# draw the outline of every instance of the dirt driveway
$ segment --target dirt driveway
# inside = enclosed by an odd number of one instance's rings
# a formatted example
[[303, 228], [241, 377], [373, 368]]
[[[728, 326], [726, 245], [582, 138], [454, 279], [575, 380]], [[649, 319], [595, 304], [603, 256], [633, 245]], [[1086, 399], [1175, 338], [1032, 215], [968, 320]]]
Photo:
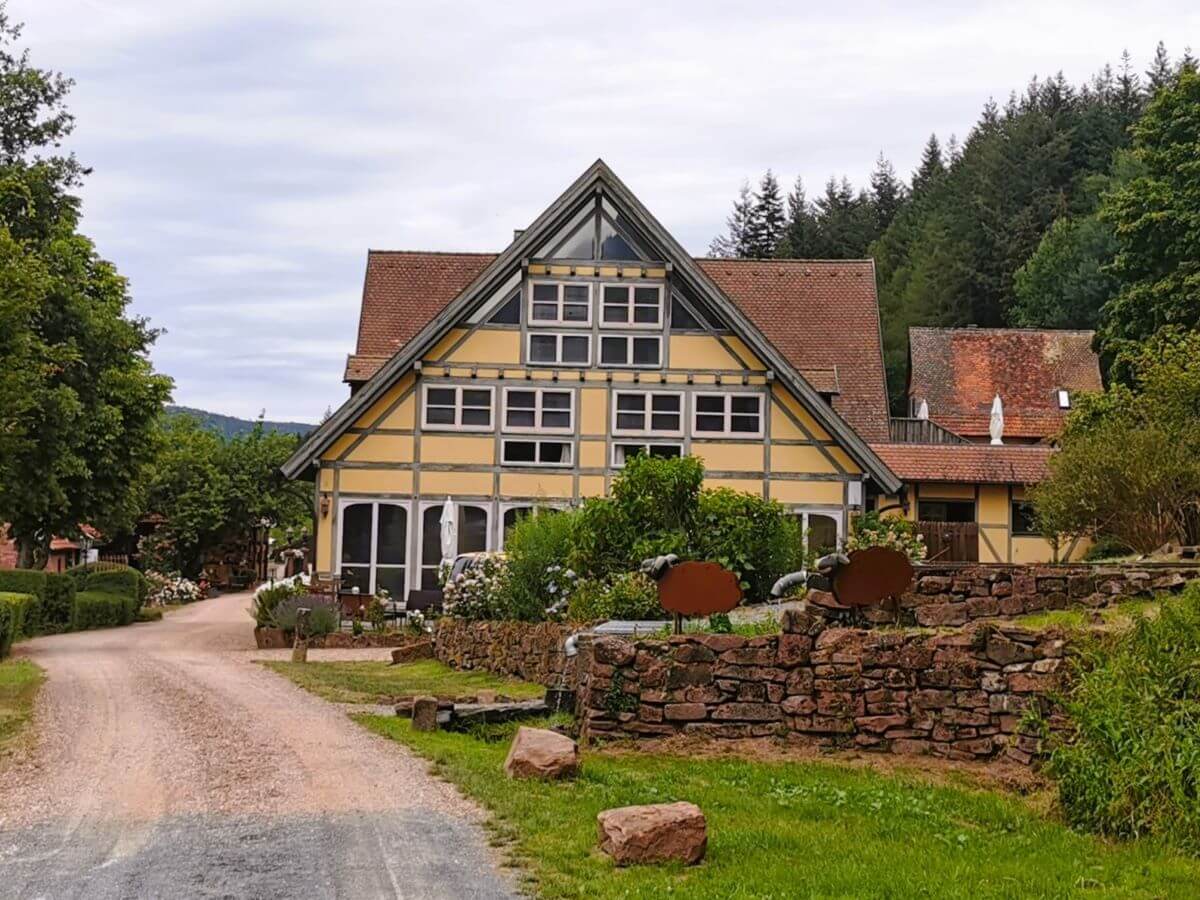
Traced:
[[447, 785], [428, 776], [424, 761], [348, 722], [343, 712], [255, 664], [247, 593], [208, 600], [148, 625], [35, 639], [19, 648], [49, 674], [37, 706], [38, 740], [27, 758], [14, 760], [0, 779], [0, 897], [510, 897], [512, 885], [497, 869], [479, 824], [480, 812]]

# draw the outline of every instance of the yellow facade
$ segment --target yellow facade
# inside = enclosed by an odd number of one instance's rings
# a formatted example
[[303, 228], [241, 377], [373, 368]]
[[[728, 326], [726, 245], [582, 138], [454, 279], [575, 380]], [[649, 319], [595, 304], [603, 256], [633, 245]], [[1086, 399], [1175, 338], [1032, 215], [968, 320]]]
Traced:
[[[401, 375], [321, 456], [316, 490], [329, 510], [317, 523], [317, 569], [326, 574], [337, 568], [341, 509], [359, 503], [399, 505], [407, 509], [412, 554], [420, 555], [427, 509], [448, 497], [487, 514], [489, 546], [500, 540], [507, 510], [543, 504], [558, 505], [605, 494], [615, 471], [615, 445], [666, 444], [701, 458], [711, 475], [705, 483], [771, 497], [796, 510], [815, 508], [845, 524], [848, 519], [845, 482], [862, 478], [860, 468], [843, 448], [836, 446], [800, 401], [767, 377], [764, 364], [733, 335], [665, 334], [665, 367], [655, 370], [604, 369], [595, 365], [579, 369], [534, 366], [525, 360], [520, 329], [482, 326], [452, 328], [425, 357], [421, 369]], [[695, 392], [760, 396], [762, 438], [751, 439], [692, 437]], [[570, 392], [573, 417], [571, 435], [518, 433], [504, 427], [505, 390]], [[682, 398], [678, 433], [613, 434], [615, 392], [668, 392]], [[492, 425], [484, 434], [425, 422], [425, 390], [433, 386], [492, 391]], [[529, 442], [541, 439], [570, 443], [568, 467], [506, 464], [499, 451], [505, 441]]]

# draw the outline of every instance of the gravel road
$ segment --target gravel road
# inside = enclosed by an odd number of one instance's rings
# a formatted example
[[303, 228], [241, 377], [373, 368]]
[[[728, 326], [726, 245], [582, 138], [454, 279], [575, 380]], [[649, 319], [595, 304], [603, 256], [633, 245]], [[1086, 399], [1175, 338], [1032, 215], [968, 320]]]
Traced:
[[353, 725], [342, 711], [254, 663], [248, 593], [204, 601], [150, 625], [34, 639], [18, 648], [48, 672], [36, 711], [37, 738], [27, 756], [10, 761], [0, 777], [0, 898], [246, 897], [350, 897], [463, 898], [514, 896], [513, 884], [499, 871], [480, 824], [481, 812], [448, 785], [429, 776], [426, 764], [403, 748]]

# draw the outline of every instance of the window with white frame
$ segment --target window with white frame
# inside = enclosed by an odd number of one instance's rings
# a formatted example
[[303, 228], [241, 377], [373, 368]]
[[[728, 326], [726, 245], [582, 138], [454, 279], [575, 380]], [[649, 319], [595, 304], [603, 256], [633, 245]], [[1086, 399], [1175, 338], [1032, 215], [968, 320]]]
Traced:
[[391, 503], [355, 501], [345, 504], [341, 509], [339, 567], [342, 590], [371, 594], [385, 589], [397, 600], [403, 599], [406, 585], [408, 534], [408, 511], [405, 506]]
[[663, 285], [629, 284], [604, 284], [602, 288], [602, 309], [601, 322], [604, 327], [621, 326], [648, 328], [660, 327], [663, 321]]
[[587, 326], [591, 324], [591, 291], [592, 287], [591, 283], [549, 282], [533, 282], [531, 286], [529, 323], [536, 325], [558, 325]]
[[683, 397], [682, 393], [615, 391], [614, 397], [613, 434], [654, 434], [683, 435]]
[[746, 437], [758, 437], [762, 435], [762, 396], [758, 394], [736, 393], [697, 393], [694, 398], [693, 433], [699, 435]]
[[571, 334], [534, 332], [527, 335], [527, 362], [535, 364], [548, 364], [568, 366], [585, 366], [591, 363], [591, 334]]
[[682, 456], [682, 443], [645, 443], [620, 441], [613, 444], [613, 450], [612, 467], [617, 468], [622, 468], [631, 457], [642, 454], [655, 458], [678, 458]]
[[659, 367], [662, 362], [662, 338], [658, 336], [645, 336], [600, 334], [600, 365], [605, 366], [638, 367]]
[[493, 424], [492, 415], [494, 392], [491, 387], [479, 387], [427, 384], [424, 388], [423, 427], [432, 430], [472, 430], [481, 431], [492, 430]]
[[532, 466], [565, 467], [572, 465], [573, 455], [573, 445], [571, 441], [505, 438], [502, 442], [502, 464], [514, 466]]
[[505, 431], [524, 431], [570, 433], [574, 432], [574, 391], [568, 390], [533, 388], [504, 388], [504, 412], [503, 427]]

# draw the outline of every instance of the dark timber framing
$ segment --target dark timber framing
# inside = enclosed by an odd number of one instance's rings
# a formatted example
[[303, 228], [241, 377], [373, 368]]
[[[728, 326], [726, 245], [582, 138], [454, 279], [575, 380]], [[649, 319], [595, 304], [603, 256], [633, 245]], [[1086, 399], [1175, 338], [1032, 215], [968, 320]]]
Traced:
[[734, 304], [714, 284], [687, 253], [616, 176], [602, 160], [597, 160], [466, 288], [439, 313], [305, 441], [281, 469], [288, 478], [296, 478], [318, 464], [320, 455], [384, 394], [398, 378], [433, 348], [451, 328], [469, 316], [480, 299], [491, 297], [549, 237], [575, 221], [585, 203], [607, 198], [628, 216], [621, 236], [628, 234], [645, 250], [648, 246], [671, 265], [669, 284], [680, 286], [716, 311], [810, 414], [875, 481], [881, 491], [894, 494], [902, 484], [860, 436], [821, 397]]

